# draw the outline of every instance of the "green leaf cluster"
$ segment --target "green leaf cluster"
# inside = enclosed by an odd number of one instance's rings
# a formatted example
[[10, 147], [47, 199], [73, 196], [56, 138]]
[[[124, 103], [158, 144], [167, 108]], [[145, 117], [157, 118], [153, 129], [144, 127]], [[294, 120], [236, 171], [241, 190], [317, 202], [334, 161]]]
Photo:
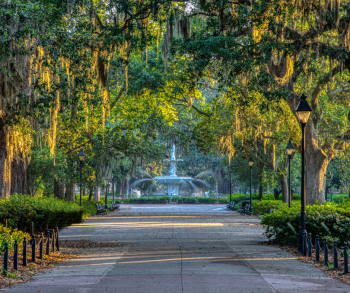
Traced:
[[[333, 240], [337, 240], [341, 243], [348, 241], [350, 238], [350, 201], [348, 200], [338, 204], [325, 202], [323, 205], [310, 205], [306, 206], [306, 218], [305, 220], [307, 233], [311, 233], [313, 242], [317, 234], [322, 242], [326, 236], [330, 244]], [[282, 244], [292, 244], [296, 245], [298, 243], [300, 220], [300, 204], [295, 203], [291, 208], [284, 204], [279, 204], [278, 209], [270, 213], [264, 215], [261, 223], [265, 226], [265, 235], [270, 239]], [[275, 205], [272, 201], [271, 206]], [[252, 208], [258, 208], [256, 205]]]
[[44, 198], [36, 198], [26, 195], [14, 194], [8, 200], [4, 199], [0, 201], [0, 224], [6, 225], [6, 220], [9, 227], [20, 229], [18, 230], [28, 231], [31, 222], [33, 222], [36, 229], [41, 232], [47, 230], [45, 229], [60, 227], [82, 222], [83, 213], [83, 209], [74, 203], [68, 202], [54, 198], [42, 197]]
[[17, 228], [13, 229], [7, 227], [3, 225], [0, 225], [0, 255], [2, 254], [5, 246], [5, 242], [9, 243], [8, 244], [9, 251], [13, 251], [14, 247], [15, 240], [17, 240], [20, 248], [21, 246], [22, 248], [22, 242], [25, 236], [28, 239], [30, 239], [30, 235], [28, 233], [18, 230]]

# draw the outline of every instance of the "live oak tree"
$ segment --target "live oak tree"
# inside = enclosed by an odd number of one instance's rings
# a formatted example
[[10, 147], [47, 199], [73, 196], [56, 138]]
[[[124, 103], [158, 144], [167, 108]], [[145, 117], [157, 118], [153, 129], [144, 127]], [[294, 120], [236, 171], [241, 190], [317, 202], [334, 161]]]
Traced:
[[[273, 102], [284, 98], [296, 122], [298, 122], [295, 110], [302, 92], [309, 97], [309, 102], [313, 110], [311, 117], [306, 129], [306, 187], [308, 204], [320, 203], [324, 202], [324, 174], [331, 159], [339, 152], [345, 149], [349, 141], [349, 126], [344, 111], [327, 117], [334, 121], [343, 120], [340, 128], [325, 135], [323, 128], [325, 120], [323, 111], [326, 104], [334, 104], [342, 100], [344, 105], [348, 103], [341, 93], [347, 91], [348, 73], [350, 68], [349, 37], [350, 8], [348, 1], [333, 0], [325, 1], [256, 1], [244, 0], [232, 2], [233, 1], [198, 1], [188, 13], [189, 18], [201, 18], [203, 25], [188, 39], [182, 42], [174, 50], [181, 54], [188, 54], [188, 72], [192, 75], [193, 87], [201, 85], [205, 80], [210, 79], [216, 82], [218, 90], [226, 90], [230, 87], [237, 87], [243, 92], [256, 90], [264, 96], [265, 102], [262, 108], [269, 109], [276, 106]], [[248, 101], [243, 94], [236, 100], [243, 105]], [[338, 88], [335, 92], [336, 83]]]
[[12, 0], [0, 4], [0, 29], [1, 33], [0, 58], [0, 81], [1, 115], [0, 152], [1, 156], [0, 173], [0, 195], [5, 198], [14, 192], [26, 192], [26, 169], [32, 141], [32, 130], [43, 129], [52, 157], [55, 152], [58, 119], [62, 113], [70, 116], [71, 124], [76, 123], [78, 107], [83, 107], [85, 112], [92, 111], [100, 106], [100, 124], [102, 128], [108, 113], [117, 101], [110, 101], [110, 91], [108, 77], [111, 56], [118, 57], [123, 66], [123, 71], [117, 74], [125, 74], [125, 87], [119, 88], [119, 92], [128, 90], [128, 60], [131, 53], [137, 51], [145, 52], [147, 60], [147, 46], [151, 40], [158, 39], [161, 32], [161, 26], [156, 26], [172, 12], [173, 1], [110, 1], [106, 6], [104, 2], [48, 1], [40, 1], [34, 4], [19, 0]]

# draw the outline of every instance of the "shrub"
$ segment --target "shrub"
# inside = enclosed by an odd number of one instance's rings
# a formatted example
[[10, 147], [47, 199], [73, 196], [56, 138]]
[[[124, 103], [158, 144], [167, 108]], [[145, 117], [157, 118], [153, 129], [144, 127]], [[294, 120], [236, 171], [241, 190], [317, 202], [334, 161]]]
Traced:
[[183, 202], [189, 204], [193, 204], [197, 203], [197, 199], [194, 197], [188, 197], [184, 199]]
[[30, 235], [17, 229], [6, 228], [5, 226], [1, 225], [0, 226], [0, 255], [2, 254], [5, 246], [5, 242], [9, 243], [8, 244], [9, 251], [12, 251], [14, 248], [14, 240], [18, 240], [19, 247], [22, 247], [22, 242], [24, 237], [27, 237], [28, 241], [30, 239]]
[[169, 203], [169, 202], [171, 198], [167, 196], [144, 196], [146, 197], [142, 197], [138, 198], [134, 197], [123, 199], [122, 203], [130, 204], [153, 203], [160, 204]]
[[209, 198], [203, 197], [198, 197], [196, 198], [198, 203], [203, 204], [213, 204], [217, 203], [217, 199], [216, 198], [212, 198], [208, 197]]
[[230, 203], [229, 202], [229, 198], [218, 198], [217, 201], [217, 203], [222, 204]]
[[16, 194], [11, 196], [8, 200], [6, 199], [0, 200], [0, 224], [6, 225], [6, 218], [10, 227], [25, 231], [28, 231], [30, 223], [33, 222], [38, 231], [43, 231], [48, 228], [61, 227], [76, 223], [82, 222], [83, 210], [77, 205], [75, 203], [63, 201], [56, 198], [50, 198], [44, 197], [39, 199], [26, 195], [20, 195]]
[[261, 201], [254, 201], [252, 204], [252, 212], [255, 214], [264, 214], [269, 213], [274, 210], [280, 208], [280, 206], [287, 206], [287, 203], [283, 203], [282, 201], [278, 200], [263, 200]]
[[182, 204], [183, 202], [183, 198], [179, 196], [178, 197], [174, 197], [170, 200], [173, 202], [177, 202], [175, 203]]
[[[322, 206], [317, 205], [307, 206], [306, 209], [306, 218], [305, 220], [307, 232], [312, 234], [313, 239], [317, 235], [319, 235], [320, 239], [326, 237], [331, 241], [338, 240], [342, 243], [350, 240], [350, 201], [344, 201], [339, 204], [325, 202]], [[265, 226], [265, 235], [269, 238], [274, 240], [280, 243], [297, 244], [299, 235], [300, 215], [300, 204], [294, 203], [290, 209], [285, 205], [280, 205], [279, 209], [269, 214], [264, 215], [261, 223]]]

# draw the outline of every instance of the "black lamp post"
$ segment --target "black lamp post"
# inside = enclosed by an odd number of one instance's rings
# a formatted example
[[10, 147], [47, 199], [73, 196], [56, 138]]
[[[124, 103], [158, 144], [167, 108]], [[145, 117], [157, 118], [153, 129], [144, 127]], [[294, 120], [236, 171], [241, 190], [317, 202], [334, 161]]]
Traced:
[[82, 168], [83, 162], [85, 155], [83, 149], [81, 149], [78, 155], [80, 162], [80, 206], [82, 206]]
[[250, 207], [249, 209], [251, 213], [252, 210], [252, 166], [254, 162], [252, 158], [250, 158], [248, 162], [249, 163], [250, 171]]
[[113, 201], [113, 205], [115, 202], [115, 195], [114, 186], [114, 182], [112, 179], [112, 187]]
[[332, 202], [332, 173], [329, 171], [328, 173], [330, 181], [329, 183], [330, 197], [330, 202]]
[[299, 119], [301, 125], [302, 133], [302, 164], [301, 197], [301, 224], [299, 238], [299, 252], [304, 253], [304, 249], [303, 240], [303, 236], [306, 232], [305, 223], [305, 213], [306, 215], [305, 208], [306, 204], [305, 189], [305, 127], [309, 119], [312, 110], [307, 101], [306, 100], [307, 97], [303, 94], [300, 98], [300, 101], [296, 109], [296, 113]]
[[295, 149], [291, 141], [290, 139], [286, 147], [286, 152], [288, 156], [289, 164], [289, 178], [288, 185], [289, 183], [288, 190], [289, 195], [288, 200], [288, 206], [291, 207], [292, 196], [291, 187], [291, 157], [295, 150]]
[[105, 190], [105, 210], [107, 210], [108, 206], [107, 196], [108, 194], [107, 185], [108, 187], [107, 180], [105, 180], [106, 189]]

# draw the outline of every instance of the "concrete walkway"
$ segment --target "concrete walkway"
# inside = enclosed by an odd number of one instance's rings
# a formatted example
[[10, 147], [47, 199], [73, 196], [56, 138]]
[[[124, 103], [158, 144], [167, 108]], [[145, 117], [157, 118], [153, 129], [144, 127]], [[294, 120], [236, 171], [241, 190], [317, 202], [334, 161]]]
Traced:
[[322, 272], [311, 265], [299, 261], [289, 254], [277, 248], [258, 244], [264, 239], [262, 235], [263, 230], [258, 219], [228, 211], [221, 205], [172, 205], [123, 205], [120, 210], [107, 217], [87, 219], [84, 223], [71, 226], [63, 230], [60, 235], [60, 240], [81, 240], [88, 239], [102, 244], [100, 249], [85, 249], [83, 254], [76, 259], [63, 263], [41, 275], [37, 275], [34, 281], [6, 290], [10, 292], [42, 292], [46, 293], [67, 292], [100, 292], [141, 293], [149, 292], [156, 293], [213, 293], [240, 292], [245, 293], [286, 292], [350, 292], [350, 287], [330, 278]]

